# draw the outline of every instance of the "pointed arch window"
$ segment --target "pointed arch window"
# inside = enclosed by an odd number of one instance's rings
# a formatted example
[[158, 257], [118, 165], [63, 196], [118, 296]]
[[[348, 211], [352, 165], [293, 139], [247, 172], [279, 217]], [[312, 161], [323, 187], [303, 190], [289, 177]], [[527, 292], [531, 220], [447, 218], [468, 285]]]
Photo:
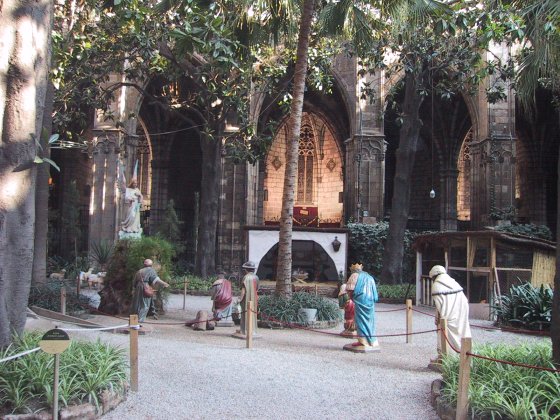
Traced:
[[314, 182], [314, 167], [316, 152], [312, 127], [308, 124], [304, 124], [300, 132], [299, 145], [298, 172], [297, 197], [297, 204], [310, 204], [313, 202]]

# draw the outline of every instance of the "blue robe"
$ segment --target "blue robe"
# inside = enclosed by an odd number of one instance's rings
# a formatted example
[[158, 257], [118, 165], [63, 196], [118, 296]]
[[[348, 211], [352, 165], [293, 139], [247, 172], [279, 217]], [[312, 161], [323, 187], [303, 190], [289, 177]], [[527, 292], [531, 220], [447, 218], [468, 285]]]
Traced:
[[371, 345], [376, 341], [375, 332], [375, 303], [378, 299], [378, 295], [374, 278], [366, 272], [362, 271], [359, 275], [353, 293], [352, 299], [355, 304], [355, 321], [358, 337], [362, 337]]

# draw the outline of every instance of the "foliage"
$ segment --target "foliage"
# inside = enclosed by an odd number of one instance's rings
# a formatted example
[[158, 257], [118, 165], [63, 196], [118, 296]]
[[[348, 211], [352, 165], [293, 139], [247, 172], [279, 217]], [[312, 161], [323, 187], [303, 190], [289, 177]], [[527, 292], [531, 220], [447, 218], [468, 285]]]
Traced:
[[181, 254], [185, 248], [184, 241], [181, 240], [181, 227], [184, 223], [184, 221], [180, 221], [176, 212], [174, 200], [170, 199], [168, 203], [165, 211], [163, 219], [157, 227], [156, 234], [173, 244], [176, 254]]
[[517, 214], [517, 209], [513, 206], [508, 206], [510, 207], [502, 208], [498, 208], [492, 207], [489, 216], [492, 220], [500, 220], [513, 221], [515, 218]]
[[396, 285], [386, 284], [378, 284], [377, 287], [378, 294], [380, 299], [399, 299], [403, 301], [403, 304], [406, 299], [410, 299], [415, 298], [416, 289], [416, 285], [404, 284]]
[[317, 321], [339, 321], [341, 317], [340, 311], [338, 305], [334, 300], [304, 292], [296, 292], [290, 298], [274, 295], [267, 295], [259, 297], [258, 309], [259, 313], [259, 319], [263, 320], [278, 321], [288, 323], [300, 323], [305, 321], [300, 316], [298, 312], [300, 308], [308, 308], [317, 309]]
[[171, 264], [171, 259], [174, 254], [174, 249], [172, 244], [162, 238], [156, 237], [143, 237], [140, 239], [133, 239], [121, 240], [117, 242], [113, 255], [108, 267], [106, 279], [107, 284], [118, 290], [124, 290], [128, 291], [132, 290], [132, 283], [134, 275], [139, 269], [143, 267], [143, 261], [148, 258], [154, 260], [154, 265], [159, 264], [157, 268], [158, 276], [165, 281], [169, 280]]
[[80, 294], [79, 299], [74, 292], [75, 288], [74, 284], [61, 281], [50, 280], [43, 284], [38, 284], [31, 287], [28, 302], [28, 306], [36, 306], [50, 310], [60, 312], [61, 308], [60, 304], [61, 298], [61, 291], [62, 287], [65, 287], [67, 291], [66, 298], [66, 309], [68, 313], [73, 313], [81, 311], [89, 307], [90, 299], [87, 297]]
[[[549, 419], [556, 418], [560, 415], [560, 399], [557, 394], [560, 386], [560, 376], [556, 373], [518, 367], [494, 362], [474, 357], [470, 374], [469, 401], [473, 418]], [[551, 345], [547, 342], [519, 344], [515, 346], [503, 344], [478, 346], [474, 348], [473, 353], [484, 356], [516, 363], [554, 368], [551, 358]], [[459, 363], [459, 358], [453, 354], [443, 359], [442, 370], [444, 385], [442, 389], [442, 395], [445, 400], [452, 405], [456, 404]]]
[[72, 241], [74, 246], [74, 257], [78, 259], [77, 250], [77, 244], [80, 239], [82, 234], [79, 221], [79, 214], [80, 196], [77, 185], [76, 180], [72, 180], [69, 186], [66, 194], [62, 211], [62, 226], [65, 233], [66, 237]]
[[73, 261], [69, 261], [59, 256], [53, 256], [48, 258], [47, 265], [47, 272], [50, 276], [51, 273], [57, 273], [64, 269], [65, 271], [65, 279], [76, 279], [80, 271], [88, 271], [89, 262], [86, 257], [79, 257]]
[[[347, 227], [349, 230], [349, 263], [361, 262], [364, 266], [364, 270], [377, 277], [381, 274], [383, 253], [389, 230], [389, 224], [386, 222], [381, 222], [374, 224], [349, 223]], [[405, 231], [404, 246], [405, 251], [403, 265], [403, 277], [406, 279], [414, 279], [415, 255], [411, 247], [413, 236], [411, 232]]]
[[[99, 398], [102, 390], [122, 390], [127, 377], [127, 366], [124, 350], [107, 345], [99, 341], [93, 342], [72, 341], [68, 349], [60, 355], [59, 399], [63, 406], [88, 402], [99, 406]], [[52, 379], [54, 374], [54, 361], [51, 355], [41, 351], [0, 364], [0, 404], [14, 413], [28, 413], [51, 407], [53, 403]], [[14, 338], [13, 344], [0, 353], [0, 359], [37, 347], [42, 336], [41, 332], [32, 332]]]
[[170, 284], [172, 291], [183, 292], [184, 288], [184, 282], [187, 282], [187, 290], [194, 291], [208, 291], [217, 277], [202, 278], [198, 276], [194, 275], [187, 275], [182, 277], [176, 277]]
[[543, 285], [539, 287], [535, 287], [528, 283], [512, 286], [507, 294], [502, 295], [500, 304], [492, 306], [500, 324], [521, 326], [525, 328], [539, 328], [544, 324], [545, 328], [550, 327], [553, 291], [550, 287]]
[[99, 242], [92, 242], [90, 245], [90, 257], [92, 261], [96, 264], [98, 270], [104, 271], [112, 256], [115, 247], [113, 241], [102, 240]]
[[533, 238], [549, 240], [552, 240], [552, 233], [549, 227], [544, 225], [524, 224], [518, 224], [514, 223], [514, 224], [507, 226], [498, 226], [493, 229], [497, 231], [527, 236]]

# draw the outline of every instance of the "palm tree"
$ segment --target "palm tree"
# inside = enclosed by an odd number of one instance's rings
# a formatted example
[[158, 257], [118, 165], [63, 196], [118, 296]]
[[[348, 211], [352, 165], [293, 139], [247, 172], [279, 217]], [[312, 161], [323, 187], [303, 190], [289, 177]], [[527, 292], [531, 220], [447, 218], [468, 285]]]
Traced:
[[286, 167], [282, 200], [282, 207], [280, 224], [278, 254], [278, 261], [276, 277], [276, 293], [280, 295], [291, 296], [292, 250], [293, 210], [295, 199], [295, 190], [298, 162], [298, 153], [305, 85], [307, 70], [308, 49], [315, 4], [315, 0], [304, 0], [299, 30], [291, 106], [288, 127], [287, 146]]
[[[556, 0], [514, 0], [512, 5], [517, 7], [526, 24], [525, 53], [521, 58], [519, 72], [516, 79], [517, 96], [523, 108], [528, 112], [532, 112], [535, 105], [535, 90], [545, 82], [547, 87], [551, 89], [555, 95], [560, 94], [560, 33], [558, 27], [560, 16], [560, 3]], [[551, 335], [554, 362], [560, 366], [560, 247], [557, 246], [556, 255], [556, 272], [554, 282], [554, 294], [552, 306]], [[557, 226], [556, 239], [560, 238], [560, 211], [557, 210]], [[557, 186], [558, 192], [558, 198], [557, 209], [560, 209], [560, 181]], [[560, 153], [558, 163], [558, 172], [560, 175]]]

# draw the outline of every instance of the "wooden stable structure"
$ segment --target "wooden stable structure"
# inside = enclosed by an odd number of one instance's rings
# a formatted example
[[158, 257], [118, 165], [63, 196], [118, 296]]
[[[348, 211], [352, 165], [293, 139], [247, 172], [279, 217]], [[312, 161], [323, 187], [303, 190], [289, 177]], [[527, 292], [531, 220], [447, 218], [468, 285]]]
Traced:
[[480, 319], [489, 319], [491, 306], [502, 293], [507, 293], [511, 286], [519, 283], [530, 282], [535, 286], [543, 284], [553, 285], [555, 270], [555, 260], [556, 246], [554, 242], [518, 235], [490, 230], [483, 231], [459, 232], [440, 232], [417, 236], [412, 246], [416, 251], [416, 299], [419, 304], [433, 306], [431, 294], [431, 280], [428, 275], [430, 268], [435, 265], [444, 265], [451, 276], [461, 284], [469, 300], [471, 316]]

